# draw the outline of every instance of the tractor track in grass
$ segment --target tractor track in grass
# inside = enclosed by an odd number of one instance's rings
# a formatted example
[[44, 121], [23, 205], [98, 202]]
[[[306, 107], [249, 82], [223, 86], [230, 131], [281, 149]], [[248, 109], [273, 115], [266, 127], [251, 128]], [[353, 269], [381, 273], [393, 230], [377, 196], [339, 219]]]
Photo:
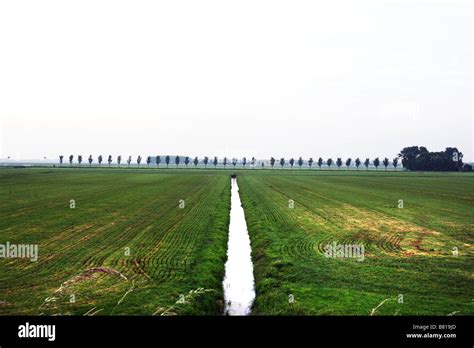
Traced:
[[[62, 204], [49, 205], [49, 198], [69, 203], [69, 190], [50, 190], [55, 193], [49, 197], [44, 185], [56, 185], [56, 178], [45, 183], [40, 180], [42, 191], [47, 193], [33, 197], [26, 191], [30, 212], [24, 211], [22, 205], [9, 209], [17, 212], [23, 221], [23, 234], [27, 236], [32, 229], [31, 223], [43, 216], [44, 227], [40, 227], [42, 233], [36, 236], [39, 242], [40, 256], [38, 263], [28, 263], [24, 260], [13, 260], [0, 263], [0, 269], [9, 269], [0, 280], [0, 301], [7, 297], [12, 305], [1, 309], [1, 313], [14, 312], [33, 301], [39, 305], [60, 284], [83, 271], [100, 267], [107, 267], [126, 275], [129, 281], [135, 281], [155, 292], [154, 287], [162, 288], [166, 291], [153, 299], [166, 306], [163, 301], [174, 301], [175, 291], [188, 291], [207, 284], [210, 279], [209, 272], [216, 276], [215, 285], [220, 283], [219, 267], [201, 269], [198, 259], [208, 247], [224, 254], [226, 246], [214, 243], [216, 238], [223, 239], [215, 233], [226, 233], [221, 221], [219, 229], [211, 227], [217, 218], [225, 221], [228, 217], [223, 204], [217, 204], [225, 186], [224, 175], [169, 175], [158, 177], [151, 175], [144, 176], [140, 173], [117, 177], [119, 181], [103, 189], [102, 183], [111, 181], [113, 176], [108, 173], [83, 177], [86, 181], [94, 184], [81, 186], [80, 191], [73, 195], [79, 207], [74, 211], [65, 210]], [[117, 291], [117, 285], [101, 281], [97, 286], [102, 286], [100, 293]], [[18, 225], [4, 224], [3, 232], [14, 236]], [[204, 272], [205, 283], [196, 284], [195, 279], [200, 276], [192, 271]], [[37, 217], [33, 220], [23, 220], [23, 214], [32, 214]], [[129, 257], [124, 256], [124, 249], [127, 245], [132, 250]], [[184, 199], [186, 204], [183, 210], [178, 207], [179, 199]], [[27, 295], [32, 291], [40, 296], [36, 299]], [[37, 305], [25, 309], [22, 313], [30, 313]], [[59, 219], [66, 221], [71, 218], [75, 224], [61, 223]], [[49, 220], [44, 219], [44, 208], [48, 209]], [[55, 213], [56, 208], [66, 212], [66, 220], [63, 213]], [[22, 272], [22, 277], [11, 277], [18, 272]], [[41, 204], [37, 204], [37, 197], [41, 197]], [[11, 299], [13, 294], [18, 300]]]
[[[324, 178], [275, 175], [246, 175], [241, 182], [244, 204], [249, 211], [248, 224], [258, 257], [255, 264], [258, 295], [254, 307], [254, 314], [296, 314], [365, 315], [383, 299], [392, 296], [392, 292], [403, 294], [411, 306], [387, 305], [380, 313], [386, 315], [444, 315], [458, 309], [471, 314], [474, 309], [468, 293], [472, 293], [472, 274], [469, 270], [472, 248], [468, 243], [469, 227], [474, 221], [465, 202], [472, 202], [473, 187], [464, 187], [461, 200], [451, 191], [457, 187], [456, 182], [443, 176], [429, 181], [414, 178], [423, 189], [417, 191], [415, 186], [404, 192], [403, 180], [385, 185], [382, 177], [374, 176], [368, 178], [328, 176]], [[324, 247], [334, 242], [339, 245], [363, 244], [366, 258], [353, 262], [326, 260]], [[399, 197], [404, 198], [408, 208], [399, 210], [395, 205]], [[456, 222], [455, 229], [441, 226], [438, 221]], [[294, 294], [296, 302], [292, 308], [287, 302], [288, 294]], [[452, 246], [459, 247], [459, 257], [453, 257]], [[294, 208], [289, 210], [288, 203], [290, 199], [294, 201]], [[434, 194], [430, 189], [433, 185], [440, 194]], [[434, 292], [438, 296], [425, 296]]]
[[[144, 276], [149, 280], [161, 282], [177, 279], [182, 279], [188, 270], [187, 257], [194, 245], [189, 237], [190, 229], [186, 224], [196, 206], [189, 202], [186, 207], [186, 214], [180, 211], [181, 219], [174, 218], [174, 214], [169, 214], [177, 209], [177, 202], [171, 201], [163, 205], [167, 207], [162, 212], [167, 218], [163, 220], [159, 226], [149, 226], [149, 221], [153, 219], [143, 218], [139, 219], [141, 223], [133, 226], [133, 230], [140, 230], [141, 232], [133, 238], [130, 244], [135, 244], [135, 239], [140, 240], [147, 246], [143, 248], [138, 247], [139, 251], [137, 255], [130, 257], [131, 261], [126, 259], [124, 263], [120, 263], [124, 256], [112, 258], [109, 262], [114, 267], [122, 265], [126, 267], [122, 271], [135, 270], [138, 272], [130, 275], [133, 279], [137, 276]], [[206, 188], [204, 187], [196, 187], [195, 190], [186, 194], [192, 197], [195, 195], [201, 196]], [[150, 217], [154, 215], [154, 210], [147, 215]], [[180, 233], [175, 233], [179, 226]], [[181, 220], [184, 214], [185, 220]], [[179, 249], [174, 246], [180, 245]]]
[[[440, 233], [393, 215], [377, 209], [369, 209], [363, 205], [362, 209], [347, 203], [346, 200], [337, 200], [315, 192], [309, 189], [301, 190], [296, 193], [289, 194], [282, 189], [278, 189], [271, 184], [269, 188], [287, 199], [292, 199], [296, 205], [302, 207], [313, 216], [323, 219], [326, 232], [336, 231], [354, 234], [356, 232], [350, 228], [345, 220], [355, 214], [361, 214], [360, 220], [366, 217], [374, 222], [380, 221], [369, 226], [364, 231], [364, 227], [356, 227], [361, 232], [359, 238], [347, 238], [337, 233], [331, 240], [341, 244], [364, 244], [368, 255], [374, 255], [380, 252], [401, 257], [409, 256], [417, 252], [428, 252], [441, 257], [443, 253], [437, 246], [434, 251], [431, 247], [422, 246], [422, 243], [430, 243], [426, 238]], [[295, 245], [287, 248], [301, 252], [301, 256], [308, 257], [311, 244], [315, 244], [315, 250], [320, 250], [322, 245], [326, 245], [328, 239], [321, 241], [324, 234], [307, 232], [307, 239], [294, 241]], [[306, 203], [315, 199], [311, 197], [318, 197], [318, 205], [327, 200], [337, 204], [331, 211]], [[445, 248], [449, 245], [460, 244], [450, 236], [443, 234], [437, 238]], [[303, 227], [301, 221], [295, 219], [295, 224]], [[381, 230], [378, 234], [374, 236], [374, 229]], [[308, 192], [308, 197], [300, 192]], [[470, 248], [465, 252], [471, 253]], [[415, 237], [415, 242], [410, 241]]]

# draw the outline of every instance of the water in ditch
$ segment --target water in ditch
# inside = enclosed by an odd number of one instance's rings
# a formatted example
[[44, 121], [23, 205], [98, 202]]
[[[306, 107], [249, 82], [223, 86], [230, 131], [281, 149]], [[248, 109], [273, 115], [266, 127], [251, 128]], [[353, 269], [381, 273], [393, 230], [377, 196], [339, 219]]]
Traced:
[[225, 309], [224, 313], [227, 315], [246, 315], [250, 314], [253, 301], [255, 297], [255, 291], [253, 270], [253, 266], [251, 258], [251, 247], [244, 212], [241, 203], [238, 186], [236, 178], [231, 178], [231, 205], [229, 231], [228, 248], [227, 253], [228, 259], [225, 265], [225, 275], [223, 283], [225, 303]]

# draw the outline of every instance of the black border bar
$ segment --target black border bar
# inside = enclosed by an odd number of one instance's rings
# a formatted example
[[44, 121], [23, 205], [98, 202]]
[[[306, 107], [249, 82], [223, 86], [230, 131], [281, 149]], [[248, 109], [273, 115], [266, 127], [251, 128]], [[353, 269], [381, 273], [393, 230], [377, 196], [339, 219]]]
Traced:
[[[269, 317], [265, 316], [231, 317], [220, 316], [172, 317], [120, 316], [113, 317], [89, 316], [85, 317], [73, 316], [68, 317], [26, 316], [0, 316], [0, 344], [2, 348], [19, 345], [49, 346], [94, 344], [107, 345], [133, 345], [158, 344], [162, 345], [179, 344], [250, 344], [263, 345], [267, 344], [352, 345], [380, 344], [397, 345], [446, 345], [451, 346], [460, 345], [474, 347], [474, 316], [416, 316], [404, 317], [400, 316], [388, 317], [378, 316], [374, 317], [350, 316], [296, 317]], [[55, 341], [51, 342], [46, 338], [18, 338], [19, 326], [28, 323], [38, 325], [55, 325]], [[407, 334], [455, 334], [456, 338], [407, 338]]]

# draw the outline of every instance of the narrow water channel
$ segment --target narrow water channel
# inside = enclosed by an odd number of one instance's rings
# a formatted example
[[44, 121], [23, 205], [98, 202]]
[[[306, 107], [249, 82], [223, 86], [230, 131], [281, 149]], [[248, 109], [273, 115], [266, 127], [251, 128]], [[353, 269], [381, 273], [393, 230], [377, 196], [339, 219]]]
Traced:
[[255, 291], [253, 270], [253, 266], [251, 258], [251, 247], [244, 212], [241, 203], [238, 186], [236, 178], [231, 178], [231, 205], [229, 231], [228, 248], [227, 253], [228, 259], [225, 265], [225, 275], [223, 283], [225, 303], [225, 314], [230, 315], [246, 315], [250, 314], [253, 301], [255, 297]]

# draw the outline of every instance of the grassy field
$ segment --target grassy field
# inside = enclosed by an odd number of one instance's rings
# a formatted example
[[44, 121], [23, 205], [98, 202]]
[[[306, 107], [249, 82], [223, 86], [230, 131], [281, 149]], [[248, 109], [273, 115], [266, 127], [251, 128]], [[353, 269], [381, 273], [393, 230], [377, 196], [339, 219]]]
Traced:
[[[0, 315], [31, 314], [119, 315], [124, 314], [220, 314], [230, 206], [230, 170], [74, 168], [0, 169], [0, 243], [39, 244], [39, 262], [22, 259], [0, 259]], [[238, 180], [251, 240], [257, 292], [252, 314], [365, 315], [474, 314], [474, 176], [469, 174], [332, 171], [276, 170], [238, 170]], [[324, 247], [332, 243], [364, 245], [364, 259], [324, 257]], [[185, 304], [175, 303], [184, 294]], [[70, 199], [75, 201], [75, 209], [70, 208]], [[185, 208], [178, 207], [182, 198]]]
[[[158, 174], [144, 170], [35, 169], [1, 169], [0, 176], [0, 243], [38, 244], [39, 256], [37, 263], [24, 259], [0, 259], [0, 314], [73, 314], [77, 315], [144, 314], [218, 314], [220, 309], [218, 302], [222, 295], [222, 282], [226, 252], [230, 202], [230, 183], [227, 176], [217, 175], [210, 171], [187, 175]], [[185, 304], [175, 302], [180, 300], [180, 295], [184, 295]], [[71, 209], [70, 200], [75, 200], [75, 209]], [[184, 208], [179, 207], [180, 199], [184, 200]]]
[[[257, 295], [253, 310], [253, 314], [372, 315], [422, 315], [474, 314], [474, 179], [473, 175], [414, 173], [312, 173], [295, 171], [282, 173], [276, 172], [266, 175], [239, 175], [240, 194], [245, 211], [252, 244], [257, 290]], [[325, 258], [325, 246], [332, 243], [365, 245], [365, 256], [362, 262], [352, 258]]]

